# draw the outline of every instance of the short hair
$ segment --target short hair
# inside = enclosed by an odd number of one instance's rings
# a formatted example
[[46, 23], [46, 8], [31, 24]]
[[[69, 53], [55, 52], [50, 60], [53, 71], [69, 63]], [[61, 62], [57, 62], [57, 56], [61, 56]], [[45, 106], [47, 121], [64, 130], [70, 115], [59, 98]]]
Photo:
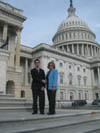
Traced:
[[34, 62], [35, 64], [36, 62], [37, 60], [40, 64], [40, 60], [39, 59], [35, 59]]
[[47, 68], [51, 67], [50, 66], [51, 63], [54, 69], [56, 68], [56, 67], [54, 62], [52, 60], [50, 63], [49, 61]]

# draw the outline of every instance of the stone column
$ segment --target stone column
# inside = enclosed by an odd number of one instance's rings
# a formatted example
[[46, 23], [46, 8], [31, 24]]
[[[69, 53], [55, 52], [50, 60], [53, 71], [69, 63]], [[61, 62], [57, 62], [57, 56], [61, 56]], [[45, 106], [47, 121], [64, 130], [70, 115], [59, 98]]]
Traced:
[[26, 57], [25, 62], [25, 85], [28, 85], [28, 59]]
[[96, 47], [94, 47], [94, 54], [96, 58]]
[[79, 44], [77, 44], [77, 55], [79, 55]]
[[72, 52], [74, 55], [74, 45], [72, 43]]
[[62, 49], [64, 52], [65, 50], [64, 45], [63, 44]]
[[21, 37], [21, 29], [18, 29], [17, 34], [17, 39], [16, 52], [16, 67], [18, 68], [20, 65], [20, 49]]
[[2, 38], [4, 42], [8, 39], [7, 38], [8, 26], [7, 24], [4, 24], [3, 31], [3, 37]]
[[91, 44], [91, 54], [93, 57], [93, 48]]
[[82, 44], [82, 48], [81, 51], [83, 57], [84, 55], [84, 44]]
[[69, 47], [69, 45], [67, 45], [67, 52], [70, 52]]
[[100, 85], [100, 68], [99, 67], [97, 68], [98, 74], [98, 85]]
[[87, 56], [89, 56], [89, 52], [88, 45], [87, 43]]
[[99, 49], [99, 58], [100, 56], [100, 47]]
[[99, 48], [97, 49], [98, 51], [98, 58], [99, 56]]
[[91, 69], [91, 73], [92, 79], [92, 86], [96, 85], [95, 84], [94, 73], [94, 69]]

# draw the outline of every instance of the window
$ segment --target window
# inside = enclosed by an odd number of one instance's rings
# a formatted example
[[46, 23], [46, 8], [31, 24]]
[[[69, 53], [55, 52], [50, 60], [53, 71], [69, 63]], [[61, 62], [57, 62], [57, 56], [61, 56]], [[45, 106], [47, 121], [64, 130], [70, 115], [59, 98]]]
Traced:
[[99, 94], [97, 93], [95, 93], [96, 99], [97, 101], [99, 98]]
[[66, 41], [68, 39], [68, 35], [66, 33]]
[[71, 33], [69, 33], [69, 37], [71, 40]]
[[70, 92], [70, 100], [74, 100], [74, 96], [73, 92]]
[[84, 78], [84, 85], [86, 88], [87, 84], [87, 78]]
[[60, 67], [63, 67], [63, 63], [60, 63]]
[[88, 92], [89, 91], [85, 92], [85, 100], [88, 100]]
[[23, 89], [21, 92], [21, 98], [24, 98], [25, 96], [25, 91]]
[[81, 77], [79, 75], [78, 80], [78, 85], [80, 88], [81, 82]]
[[82, 98], [81, 92], [79, 92], [79, 100], [83, 99]]
[[71, 69], [71, 65], [69, 65], [69, 69]]
[[60, 92], [60, 100], [64, 100], [64, 93], [62, 92]]
[[77, 71], [80, 71], [80, 67], [77, 67]]
[[86, 72], [86, 69], [84, 67], [83, 72]]
[[60, 74], [60, 84], [63, 84], [63, 74]]
[[62, 34], [62, 40], [64, 40], [64, 34]]
[[69, 76], [69, 85], [72, 85], [72, 73], [70, 73]]

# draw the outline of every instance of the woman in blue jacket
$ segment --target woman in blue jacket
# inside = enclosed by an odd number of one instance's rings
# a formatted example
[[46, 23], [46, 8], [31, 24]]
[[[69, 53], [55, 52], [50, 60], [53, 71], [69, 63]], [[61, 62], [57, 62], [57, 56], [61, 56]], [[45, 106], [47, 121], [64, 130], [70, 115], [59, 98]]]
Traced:
[[54, 62], [50, 62], [49, 61], [48, 66], [49, 71], [48, 71], [46, 76], [47, 84], [47, 92], [49, 103], [49, 110], [48, 115], [52, 115], [56, 113], [55, 111], [56, 101], [56, 92], [58, 88], [58, 71], [59, 70], [55, 69], [55, 65]]

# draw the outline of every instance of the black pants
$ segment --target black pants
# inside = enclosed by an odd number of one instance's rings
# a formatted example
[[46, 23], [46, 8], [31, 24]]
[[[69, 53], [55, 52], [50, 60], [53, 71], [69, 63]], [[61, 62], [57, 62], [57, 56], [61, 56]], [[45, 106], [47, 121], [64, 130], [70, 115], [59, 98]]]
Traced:
[[37, 89], [38, 90], [34, 89], [36, 90], [33, 89], [32, 91], [33, 97], [33, 110], [36, 114], [38, 111], [37, 101], [39, 96], [39, 107], [40, 113], [43, 113], [44, 112], [45, 102], [45, 92]]
[[55, 113], [56, 100], [56, 89], [55, 91], [49, 90], [47, 88], [47, 92], [49, 103], [49, 113]]

